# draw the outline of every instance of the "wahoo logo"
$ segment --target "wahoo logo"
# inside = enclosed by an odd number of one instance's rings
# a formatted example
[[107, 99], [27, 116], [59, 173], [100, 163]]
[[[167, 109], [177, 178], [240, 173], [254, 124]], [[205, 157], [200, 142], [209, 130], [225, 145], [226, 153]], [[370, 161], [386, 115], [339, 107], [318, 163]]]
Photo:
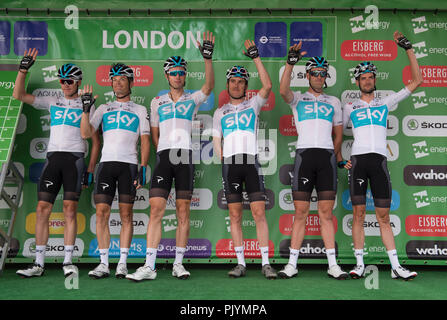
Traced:
[[126, 130], [137, 133], [139, 126], [139, 120], [138, 116], [132, 113], [124, 111], [114, 111], [103, 114], [103, 131], [105, 132], [109, 130], [120, 129]]
[[411, 20], [414, 33], [417, 34], [428, 31], [429, 30], [428, 27], [425, 16], [423, 16], [421, 17], [415, 18]]
[[334, 114], [334, 109], [332, 105], [326, 103], [320, 102], [307, 103], [301, 100], [296, 107], [298, 115], [298, 119], [301, 123], [301, 121], [318, 119], [326, 120], [331, 122]]
[[182, 101], [178, 102], [174, 105], [173, 103], [169, 103], [161, 106], [158, 109], [159, 116], [160, 122], [171, 119], [175, 118], [188, 120], [192, 121], [192, 119], [195, 107], [196, 106], [193, 100]]
[[50, 107], [51, 121], [51, 126], [66, 125], [75, 127], [80, 128], [80, 122], [82, 115], [82, 109], [74, 109], [62, 107], [52, 106]]
[[386, 104], [379, 107], [375, 107], [360, 109], [353, 111], [350, 116], [354, 128], [369, 125], [376, 125], [381, 126], [387, 128], [387, 120], [388, 110]]
[[221, 119], [222, 130], [224, 137], [233, 132], [239, 130], [248, 131], [254, 133], [255, 129], [255, 124], [256, 116], [254, 110], [251, 108], [240, 112], [229, 114]]
[[412, 145], [415, 157], [417, 159], [428, 156], [430, 155], [428, 146], [427, 145], [426, 141], [422, 141], [412, 144]]
[[423, 91], [411, 95], [414, 106], [415, 110], [416, 109], [428, 106], [428, 98], [427, 100], [425, 91]]
[[425, 207], [430, 205], [430, 203], [427, 191], [425, 190], [418, 192], [413, 194], [413, 195], [415, 202], [417, 208]]
[[415, 53], [415, 55], [417, 59], [422, 58], [428, 56], [428, 50], [427, 50], [425, 41], [421, 41], [423, 42], [420, 42], [413, 44], [413, 49]]

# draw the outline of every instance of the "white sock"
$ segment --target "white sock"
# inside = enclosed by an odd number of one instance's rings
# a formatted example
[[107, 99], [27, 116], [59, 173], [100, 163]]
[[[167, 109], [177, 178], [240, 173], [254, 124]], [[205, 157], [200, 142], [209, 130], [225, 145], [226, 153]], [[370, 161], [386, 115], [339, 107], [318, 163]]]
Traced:
[[43, 267], [44, 265], [45, 253], [46, 249], [46, 245], [36, 245], [36, 256], [35, 263], [38, 264]]
[[119, 264], [124, 263], [122, 264], [127, 264], [127, 259], [129, 251], [129, 248], [120, 248], [120, 259], [118, 263]]
[[295, 249], [289, 248], [290, 251], [289, 260], [288, 264], [292, 265], [295, 269], [297, 266], [297, 262], [299, 255], [299, 249]]
[[354, 249], [354, 253], [356, 258], [356, 264], [360, 266], [364, 266], [363, 256], [364, 254], [364, 250], [363, 248], [361, 249]]
[[146, 253], [146, 257], [145, 266], [149, 266], [152, 270], [155, 270], [155, 264], [157, 253], [157, 249], [155, 248], [147, 248]]
[[337, 264], [336, 259], [336, 255], [335, 248], [331, 249], [326, 249], [326, 253], [328, 261], [328, 263], [329, 267], [333, 267], [332, 266]]
[[260, 247], [260, 250], [262, 258], [262, 266], [269, 264], [269, 248], [268, 246], [266, 247]]
[[387, 252], [388, 256], [393, 269], [397, 269], [400, 265], [399, 260], [398, 262], [398, 257], [396, 249], [388, 251]]
[[63, 264], [72, 264], [72, 256], [74, 249], [74, 245], [65, 245], [65, 253], [64, 260]]
[[246, 266], [244, 256], [244, 247], [242, 246], [238, 247], [234, 247], [234, 251], [235, 250], [238, 262], [238, 264], [240, 264], [244, 266]]
[[106, 265], [107, 266], [109, 266], [108, 258], [109, 254], [109, 249], [99, 249], [100, 257], [100, 263], [102, 263]]
[[182, 264], [182, 262], [184, 255], [186, 251], [186, 248], [180, 247], [176, 247], [175, 259], [174, 264]]

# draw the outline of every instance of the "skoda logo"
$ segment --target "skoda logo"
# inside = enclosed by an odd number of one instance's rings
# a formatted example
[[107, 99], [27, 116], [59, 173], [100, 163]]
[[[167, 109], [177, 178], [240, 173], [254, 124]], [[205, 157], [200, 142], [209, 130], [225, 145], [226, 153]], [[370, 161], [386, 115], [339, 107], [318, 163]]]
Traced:
[[35, 146], [35, 150], [40, 153], [42, 153], [46, 151], [47, 147], [46, 143], [42, 141], [40, 142], [38, 142]]
[[353, 218], [349, 218], [346, 223], [348, 228], [351, 230], [352, 230]]
[[265, 36], [263, 36], [259, 39], [260, 43], [265, 44], [268, 42], [268, 38]]
[[419, 125], [417, 121], [418, 120], [412, 119], [408, 122], [408, 124], [407, 125], [410, 130], [416, 130], [419, 126]]

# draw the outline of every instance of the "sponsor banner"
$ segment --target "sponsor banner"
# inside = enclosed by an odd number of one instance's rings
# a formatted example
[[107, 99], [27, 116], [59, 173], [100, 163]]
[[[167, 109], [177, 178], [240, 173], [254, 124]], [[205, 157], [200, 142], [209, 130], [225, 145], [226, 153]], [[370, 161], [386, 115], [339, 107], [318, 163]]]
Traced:
[[[212, 201], [213, 197], [210, 189], [202, 188], [194, 188], [193, 193], [191, 200], [190, 209], [193, 210], [209, 210], [212, 205]], [[176, 210], [176, 203], [175, 190], [176, 189], [172, 188], [168, 197], [167, 201], [166, 210]]]
[[[275, 95], [273, 91], [270, 92], [270, 93], [267, 101], [262, 108], [261, 111], [270, 111], [274, 109], [275, 105]], [[230, 102], [230, 98], [227, 90], [220, 91], [218, 103], [219, 108], [224, 105]], [[247, 90], [245, 98], [246, 102], [252, 98], [258, 94], [259, 90]]]
[[[64, 233], [65, 221], [63, 212], [52, 212], [49, 218], [49, 235], [63, 235]], [[25, 228], [26, 232], [30, 234], [35, 234], [36, 222], [37, 219], [36, 212], [33, 212], [26, 216], [26, 221]], [[81, 234], [85, 231], [86, 225], [86, 220], [85, 215], [81, 213], [77, 213], [76, 218], [77, 216], [77, 234]]]
[[424, 140], [413, 143], [412, 146], [411, 144], [413, 151], [415, 160], [416, 159], [418, 159], [430, 156], [434, 156], [435, 155], [444, 160], [447, 155], [447, 144], [443, 145], [438, 144], [433, 141], [429, 140]]
[[58, 75], [58, 68], [54, 65], [47, 67], [41, 68], [42, 72], [43, 81], [46, 83], [56, 81], [60, 80], [59, 79], [57, 75]]
[[[133, 235], [142, 235], [146, 234], [149, 221], [149, 215], [142, 213], [133, 213], [132, 221], [133, 231]], [[122, 224], [119, 213], [112, 212], [109, 219], [108, 223], [109, 231], [111, 235], [119, 235], [121, 230]], [[90, 219], [90, 231], [94, 234], [96, 234], [96, 226], [97, 218], [96, 214], [93, 214]]]
[[49, 141], [49, 138], [45, 138], [41, 137], [43, 138], [35, 138], [31, 140], [29, 150], [30, 154], [33, 159], [44, 159], [46, 158], [46, 154]]
[[[219, 258], [236, 258], [236, 253], [235, 255], [233, 240], [231, 239], [219, 239], [216, 244], [216, 256]], [[255, 258], [262, 258], [261, 253], [259, 247], [259, 243], [257, 239], [244, 239], [243, 243], [244, 251], [244, 255], [246, 259]], [[269, 250], [269, 257], [274, 257], [274, 244], [270, 239], [268, 244]]]
[[411, 236], [422, 237], [447, 237], [447, 216], [443, 215], [410, 215], [406, 217], [405, 223], [406, 233]]
[[[361, 94], [360, 90], [346, 90], [342, 92], [341, 99], [342, 106], [350, 102], [353, 102], [360, 99], [361, 98]], [[384, 99], [384, 98], [389, 96], [395, 94], [396, 92], [392, 90], [375, 90], [374, 93], [374, 97], [377, 99]], [[396, 104], [388, 106], [388, 111], [394, 111], [398, 108], [398, 103], [396, 103]], [[389, 118], [392, 115], [388, 115]]]
[[[65, 255], [64, 238], [49, 238], [46, 247], [45, 257], [62, 257]], [[35, 238], [30, 238], [25, 241], [22, 253], [24, 257], [30, 258], [35, 257], [36, 245]], [[84, 250], [84, 243], [82, 239], [76, 237], [73, 253], [73, 257], [82, 257]]]
[[[265, 190], [266, 199], [265, 204], [265, 210], [270, 210], [274, 207], [275, 203], [275, 197], [273, 191], [274, 190], [266, 189]], [[217, 195], [217, 203], [219, 208], [224, 210], [228, 210], [228, 206], [223, 189], [220, 189]], [[250, 204], [247, 192], [243, 190], [242, 195], [242, 200], [243, 210], [250, 210]]]
[[[415, 202], [415, 205], [417, 209], [425, 207], [430, 206], [433, 204], [438, 204], [439, 202], [439, 208], [444, 209], [445, 206], [447, 202], [447, 195], [446, 197], [444, 193], [442, 196], [438, 195], [433, 195], [435, 189], [431, 189], [429, 194], [426, 189], [424, 190], [413, 193], [413, 197]], [[433, 207], [429, 208], [433, 210]]]
[[[322, 239], [304, 239], [301, 246], [299, 256], [300, 259], [304, 258], [311, 259], [327, 259], [326, 250], [324, 243]], [[285, 239], [280, 242], [280, 258], [289, 258], [290, 252], [290, 239]], [[338, 255], [338, 244], [339, 243], [335, 242], [335, 247], [337, 257]]]
[[[290, 87], [309, 87], [309, 82], [306, 77], [306, 73], [305, 66], [296, 64], [293, 68], [292, 72], [291, 77]], [[331, 64], [328, 71], [328, 75], [326, 79], [326, 83], [329, 88], [335, 85], [337, 76], [337, 72], [335, 68]], [[285, 66], [283, 66], [280, 68], [278, 84], [280, 82]]]
[[[400, 194], [396, 190], [392, 190], [392, 195], [390, 211], [394, 211], [398, 209], [400, 206]], [[343, 207], [347, 210], [352, 210], [352, 204], [349, 190], [345, 190], [342, 195], [342, 203]], [[369, 211], [373, 211], [375, 210], [374, 201], [371, 190], [367, 188], [366, 199], [366, 210]], [[363, 183], [368, 183], [366, 180], [366, 182], [361, 179], [357, 179], [356, 183], [362, 184]]]
[[293, 115], [285, 115], [280, 117], [279, 124], [280, 133], [285, 136], [297, 136], [297, 130], [295, 124]]
[[403, 177], [406, 184], [412, 186], [447, 186], [447, 166], [443, 165], [409, 165], [404, 167]]
[[[320, 219], [318, 214], [309, 214], [306, 219], [305, 235], [321, 235], [320, 226]], [[293, 222], [294, 220], [295, 214], [282, 214], [279, 220], [279, 229], [282, 235], [291, 235]], [[337, 219], [333, 214], [332, 218], [334, 226], [334, 232], [336, 233], [338, 229]]]
[[[178, 223], [177, 218], [175, 213], [167, 215], [165, 215], [162, 219], [162, 227], [164, 232], [176, 231]], [[193, 229], [202, 229], [204, 224], [204, 220], [200, 219], [196, 219], [190, 218], [190, 228]]]
[[417, 109], [424, 108], [428, 106], [439, 105], [443, 106], [447, 106], [447, 96], [437, 96], [427, 95], [425, 90], [423, 91], [418, 91], [414, 93], [411, 95], [414, 108]]
[[29, 48], [37, 48], [39, 56], [46, 56], [48, 49], [48, 26], [47, 22], [41, 21], [17, 21], [14, 25], [14, 53], [18, 56], [23, 56], [24, 52]]
[[[377, 236], [377, 237], [381, 236], [380, 231], [380, 227], [375, 214], [366, 214], [365, 216], [364, 225], [363, 223], [364, 228], [365, 236]], [[401, 231], [401, 223], [400, 218], [396, 215], [390, 214], [390, 224], [392, 228], [393, 234], [395, 236], [399, 235]], [[352, 236], [352, 231], [353, 215], [349, 214], [343, 217], [343, 232], [348, 236]]]
[[406, 245], [406, 252], [409, 259], [437, 260], [447, 260], [447, 241], [433, 240], [430, 241], [426, 240], [409, 240]]
[[[279, 196], [279, 204], [281, 209], [287, 211], [294, 211], [295, 209], [291, 189], [284, 189], [280, 191]], [[313, 189], [311, 196], [310, 202], [310, 206], [309, 210], [312, 211], [317, 211], [318, 209], [318, 198], [317, 193], [315, 189]], [[337, 206], [337, 195], [334, 204], [334, 210]]]
[[424, 116], [408, 115], [403, 118], [402, 123], [402, 128], [405, 135], [410, 136], [433, 137], [443, 137], [447, 136], [447, 116], [437, 115], [439, 116]]
[[0, 55], [7, 55], [10, 53], [11, 33], [11, 25], [9, 21], [0, 21]]
[[344, 40], [341, 45], [341, 56], [344, 60], [365, 61], [369, 61], [373, 60], [380, 61], [391, 61], [396, 59], [397, 55], [397, 47], [396, 43], [392, 40]]
[[[392, 140], [387, 140], [387, 160], [390, 161], [394, 161], [398, 159], [399, 157], [399, 145], [396, 141]], [[342, 155], [343, 159], [350, 159], [352, 150], [352, 146], [355, 140], [347, 139], [342, 142], [341, 152], [342, 150]]]
[[[137, 258], [146, 257], [146, 240], [144, 239], [132, 238], [131, 244], [129, 250], [128, 256], [129, 258], [133, 257]], [[120, 242], [119, 238], [111, 238], [110, 242], [109, 251], [109, 257], [114, 258], [120, 257]], [[88, 256], [93, 257], [100, 257], [99, 251], [98, 242], [96, 238], [90, 242], [88, 252]]]
[[[207, 258], [211, 257], [212, 246], [211, 242], [207, 239], [188, 239], [186, 247], [185, 258]], [[176, 239], [161, 239], [157, 250], [157, 258], [175, 258], [176, 248]]]
[[[141, 86], [150, 86], [153, 81], [153, 71], [151, 67], [146, 65], [130, 65], [129, 67], [133, 70], [134, 76], [134, 86], [138, 87]], [[96, 81], [98, 85], [102, 86], [111, 87], [113, 81], [109, 77], [110, 65], [100, 65], [96, 70]]]
[[308, 52], [304, 55], [305, 57], [322, 56], [323, 54], [323, 26], [321, 22], [313, 21], [305, 22], [295, 22], [291, 23], [290, 30], [290, 46], [302, 42], [302, 50]]
[[288, 48], [287, 45], [287, 24], [283, 22], [259, 22], [255, 24], [254, 36], [254, 40], [259, 52], [260, 57], [284, 57], [287, 53]]
[[[447, 87], [447, 66], [437, 66], [423, 65], [419, 67], [423, 78], [423, 82], [420, 87]], [[409, 66], [405, 66], [402, 72], [402, 79], [405, 85], [411, 82], [412, 77], [411, 76], [411, 71]]]

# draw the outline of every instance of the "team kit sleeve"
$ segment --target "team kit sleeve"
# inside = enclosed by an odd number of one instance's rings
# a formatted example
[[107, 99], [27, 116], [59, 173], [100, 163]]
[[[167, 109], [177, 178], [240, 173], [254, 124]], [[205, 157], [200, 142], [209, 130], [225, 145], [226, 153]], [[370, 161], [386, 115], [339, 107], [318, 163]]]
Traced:
[[268, 99], [267, 98], [263, 98], [258, 94], [251, 98], [250, 105], [252, 105], [255, 109], [257, 115], [259, 114], [263, 106], [264, 106]]
[[99, 125], [101, 124], [104, 111], [106, 107], [106, 105], [100, 105], [96, 111], [95, 111], [92, 116], [90, 112], [90, 122], [91, 126], [96, 130], [94, 131], [98, 130]]
[[147, 114], [147, 109], [143, 106], [141, 107], [141, 111], [139, 114], [139, 119], [140, 123], [139, 126], [140, 132], [140, 136], [143, 135], [150, 135], [150, 117], [148, 113]]
[[198, 114], [197, 113], [201, 104], [205, 102], [208, 99], [209, 95], [205, 95], [201, 90], [196, 90], [192, 95], [193, 100], [195, 104], [195, 107], [194, 114]]
[[293, 112], [295, 110], [296, 106], [297, 105], [299, 100], [301, 97], [301, 93], [299, 91], [295, 91], [294, 93], [293, 91], [293, 98], [290, 104], [289, 105]]
[[352, 111], [351, 105], [352, 107], [352, 103], [349, 103], [345, 104], [342, 110], [343, 125], [343, 129], [346, 129], [350, 119], [351, 109]]
[[397, 92], [384, 98], [384, 102], [387, 106], [389, 110], [390, 105], [391, 106], [394, 105], [407, 98], [411, 95], [411, 91], [406, 87], [404, 87], [404, 88]]
[[57, 99], [56, 98], [48, 97], [41, 97], [35, 96], [35, 97], [33, 104], [31, 105], [37, 109], [44, 110], [50, 110], [50, 106], [56, 103], [57, 101]]
[[334, 111], [333, 122], [333, 127], [338, 126], [343, 124], [343, 115], [342, 111], [341, 104], [340, 100], [338, 98], [334, 97], [333, 102]]
[[213, 119], [213, 123], [212, 136], [217, 138], [221, 138], [222, 136], [221, 116], [221, 114], [220, 109], [218, 109], [214, 112]]
[[158, 97], [153, 99], [152, 99], [151, 103], [150, 112], [150, 126], [153, 127], [159, 127], [159, 123], [158, 104]]

